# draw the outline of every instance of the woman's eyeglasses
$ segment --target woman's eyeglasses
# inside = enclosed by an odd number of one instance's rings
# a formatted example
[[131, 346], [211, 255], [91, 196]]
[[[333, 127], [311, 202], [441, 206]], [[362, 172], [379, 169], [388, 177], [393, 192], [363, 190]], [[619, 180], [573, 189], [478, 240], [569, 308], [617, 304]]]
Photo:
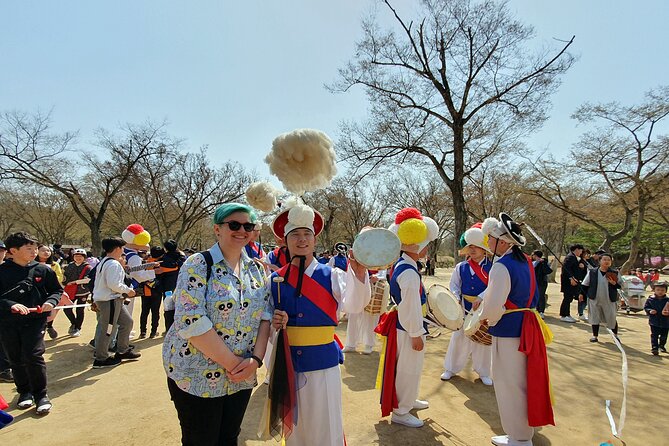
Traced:
[[256, 223], [242, 223], [235, 221], [227, 221], [219, 223], [220, 225], [227, 224], [228, 226], [231, 231], [237, 231], [242, 227], [243, 227], [245, 232], [250, 232], [254, 231], [256, 227]]

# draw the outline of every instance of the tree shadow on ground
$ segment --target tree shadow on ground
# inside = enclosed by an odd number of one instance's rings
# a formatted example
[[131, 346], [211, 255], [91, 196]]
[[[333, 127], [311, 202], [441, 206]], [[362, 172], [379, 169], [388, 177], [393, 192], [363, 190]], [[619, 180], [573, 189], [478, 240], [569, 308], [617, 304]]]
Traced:
[[377, 439], [374, 444], [383, 445], [393, 445], [398, 444], [398, 438], [402, 438], [402, 443], [406, 445], [437, 446], [447, 445], [460, 446], [469, 446], [469, 444], [455, 435], [443, 426], [437, 421], [430, 418], [423, 419], [425, 425], [420, 428], [413, 428], [391, 423], [389, 418], [385, 418], [377, 423], [375, 427], [377, 434]]
[[355, 352], [349, 352], [345, 354], [345, 360], [343, 366], [345, 370], [350, 376], [343, 377], [342, 383], [352, 391], [360, 391], [373, 390], [375, 386], [380, 356], [379, 352], [375, 351], [368, 355]]

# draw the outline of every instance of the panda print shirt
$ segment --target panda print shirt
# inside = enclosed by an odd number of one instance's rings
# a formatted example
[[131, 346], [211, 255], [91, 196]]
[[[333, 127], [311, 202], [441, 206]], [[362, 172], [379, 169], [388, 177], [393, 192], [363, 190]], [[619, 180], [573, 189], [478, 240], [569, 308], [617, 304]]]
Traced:
[[199, 397], [220, 397], [257, 386], [256, 377], [240, 383], [232, 383], [227, 378], [225, 369], [196, 350], [189, 341], [190, 337], [202, 335], [211, 329], [215, 330], [234, 354], [243, 357], [251, 357], [261, 320], [271, 320], [269, 297], [265, 283], [264, 271], [242, 250], [240, 277], [237, 277], [224, 258], [217, 243], [209, 249], [213, 260], [210, 277], [207, 282], [207, 268], [204, 256], [198, 253], [189, 257], [181, 267], [174, 292], [175, 310], [174, 323], [166, 335], [163, 345], [163, 362], [167, 376], [175, 382], [181, 390]]

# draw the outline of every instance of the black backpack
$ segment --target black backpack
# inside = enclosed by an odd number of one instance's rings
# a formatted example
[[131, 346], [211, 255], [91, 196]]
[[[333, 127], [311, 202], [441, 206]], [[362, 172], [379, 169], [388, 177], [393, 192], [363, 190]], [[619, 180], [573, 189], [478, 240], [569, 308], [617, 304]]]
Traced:
[[100, 271], [101, 270], [105, 262], [111, 258], [107, 257], [98, 265], [90, 270], [86, 277], [90, 280], [86, 285], [86, 286], [91, 293], [93, 292], [95, 283], [96, 275], [99, 267]]

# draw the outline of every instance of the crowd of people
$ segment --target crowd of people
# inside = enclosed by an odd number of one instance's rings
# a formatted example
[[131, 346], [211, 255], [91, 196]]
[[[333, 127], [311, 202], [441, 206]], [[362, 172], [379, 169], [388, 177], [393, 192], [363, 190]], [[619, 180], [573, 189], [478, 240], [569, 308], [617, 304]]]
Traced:
[[[388, 270], [367, 270], [344, 243], [318, 256], [314, 253], [324, 221], [317, 211], [301, 203], [280, 213], [271, 225], [277, 247], [266, 253], [257, 241], [260, 229], [255, 209], [243, 204], [229, 203], [218, 208], [213, 218], [213, 245], [203, 252], [182, 252], [172, 239], [151, 247], [149, 233], [137, 224], [129, 225], [120, 236], [102, 239], [103, 255], [98, 259], [82, 248], [74, 248], [65, 255], [58, 246], [48, 247], [26, 232], [12, 233], [0, 246], [0, 381], [15, 383], [21, 410], [35, 406], [37, 414], [48, 414], [53, 405], [48, 397], [44, 337], [58, 338], [53, 322], [61, 306], [70, 324], [68, 336], [80, 337], [88, 305], [96, 314], [93, 368], [111, 367], [141, 358], [130, 339], [158, 337], [161, 314], [164, 323], [163, 360], [169, 393], [177, 412], [184, 445], [236, 444], [252, 389], [257, 385], [256, 370], [264, 365], [268, 370], [268, 410], [262, 423], [268, 434], [285, 438], [286, 445], [345, 444], [340, 367], [346, 352], [353, 352], [362, 343], [361, 353], [370, 354], [376, 345], [375, 332], [386, 338], [381, 369], [381, 413], [396, 424], [418, 429], [424, 424], [412, 411], [430, 407], [419, 395], [428, 329], [424, 319], [427, 296], [420, 272], [434, 269], [419, 263], [438, 234], [435, 222], [411, 207], [399, 212], [391, 228], [402, 243], [400, 256]], [[459, 330], [452, 335], [444, 361], [443, 382], [460, 373], [469, 358], [483, 385], [494, 386], [504, 435], [492, 437], [495, 445], [531, 445], [534, 428], [553, 423], [545, 342], [550, 342], [545, 324], [546, 292], [552, 268], [541, 250], [524, 255], [525, 239], [519, 226], [506, 213], [469, 228], [460, 239], [464, 261], [456, 264], [449, 287], [466, 313], [481, 310], [481, 320], [488, 323], [487, 342], [474, 340]], [[601, 323], [618, 335], [616, 316], [621, 277], [612, 267], [612, 255], [600, 250], [590, 256], [581, 244], [574, 244], [562, 264], [560, 322], [575, 323], [570, 304], [576, 299], [578, 316], [592, 325], [592, 342], [597, 342]], [[669, 312], [666, 282], [649, 273], [653, 294], [643, 307], [649, 317], [652, 355], [666, 352]], [[381, 314], [367, 311], [385, 285], [392, 307], [380, 303]], [[334, 331], [343, 313], [349, 316], [345, 346], [339, 341]], [[140, 297], [139, 335], [134, 331], [133, 304]]]

